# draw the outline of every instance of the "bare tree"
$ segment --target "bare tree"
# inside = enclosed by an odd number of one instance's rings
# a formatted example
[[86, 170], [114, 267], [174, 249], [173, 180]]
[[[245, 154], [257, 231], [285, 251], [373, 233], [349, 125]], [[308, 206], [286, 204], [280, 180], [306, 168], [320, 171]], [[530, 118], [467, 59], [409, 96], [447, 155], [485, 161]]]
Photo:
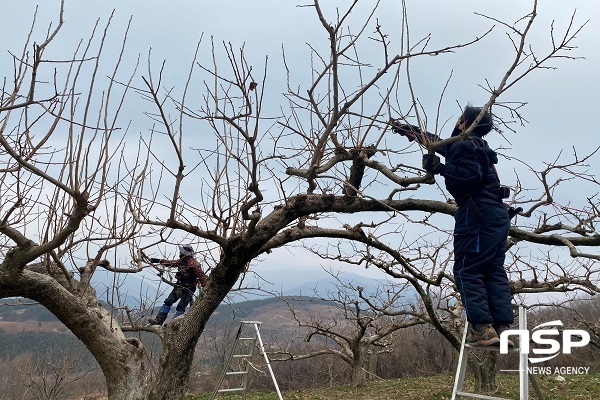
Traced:
[[[15, 77], [5, 78], [0, 98], [0, 254], [0, 297], [20, 296], [36, 300], [55, 314], [88, 348], [103, 370], [110, 399], [181, 399], [189, 380], [195, 348], [209, 318], [236, 283], [257, 260], [295, 242], [317, 238], [333, 239], [367, 245], [358, 263], [371, 263], [424, 289], [420, 294], [430, 322], [455, 345], [456, 335], [441, 319], [459, 320], [456, 303], [448, 303], [449, 314], [442, 318], [436, 308], [453, 296], [451, 279], [438, 261], [446, 238], [426, 252], [393, 223], [400, 217], [411, 225], [448, 233], [434, 214], [453, 215], [457, 205], [433, 199], [427, 188], [434, 178], [404, 161], [407, 152], [398, 149], [389, 134], [389, 119], [415, 117], [425, 131], [427, 116], [411, 86], [410, 61], [419, 57], [435, 60], [486, 39], [485, 32], [468, 42], [432, 49], [428, 37], [411, 42], [406, 11], [398, 21], [403, 30], [397, 45], [376, 21], [377, 3], [369, 13], [357, 13], [358, 0], [330, 15], [316, 0], [310, 6], [329, 38], [325, 54], [311, 46], [311, 82], [306, 86], [293, 83], [293, 71], [286, 63], [288, 90], [279, 109], [271, 107], [266, 62], [259, 72], [248, 63], [244, 51], [211, 42], [212, 57], [199, 58], [200, 45], [192, 58], [186, 82], [170, 83], [165, 65], [157, 69], [149, 53], [147, 70], [136, 80], [137, 71], [121, 72], [121, 59], [100, 62], [108, 33], [106, 29], [78, 47], [70, 60], [56, 60], [47, 55], [63, 23], [61, 7], [59, 22], [30, 53], [31, 37], [20, 54], [13, 56]], [[99, 267], [119, 273], [144, 273], [143, 261], [160, 245], [166, 245], [186, 240], [203, 251], [205, 265], [213, 266], [208, 283], [185, 316], [164, 327], [141, 325], [133, 319], [122, 326], [110, 310], [101, 307], [89, 281]], [[571, 22], [559, 38], [552, 29], [552, 48], [545, 54], [536, 54], [528, 45], [529, 28], [536, 22], [536, 0], [530, 14], [513, 25], [482, 16], [505, 29], [513, 41], [515, 55], [497, 84], [488, 84], [489, 100], [484, 107], [507, 108], [510, 118], [521, 118], [519, 107], [497, 99], [535, 70], [566, 54], [580, 29]], [[598, 197], [591, 196], [585, 214], [570, 209], [568, 216], [580, 222], [572, 226], [562, 221], [566, 210], [540, 217], [539, 223], [511, 228], [511, 243], [526, 242], [568, 248], [575, 260], [599, 258], [581, 251], [580, 246], [598, 246], [600, 238], [593, 229], [598, 218]], [[511, 203], [529, 205], [522, 217], [538, 216], [541, 205], [551, 202], [561, 177], [552, 183], [550, 175], [558, 171], [597, 186], [594, 176], [579, 170], [589, 159], [576, 155], [571, 162], [548, 161], [548, 169], [539, 173], [542, 196], [530, 201], [521, 190]], [[544, 275], [532, 264], [521, 273], [522, 292], [584, 289], [595, 292], [593, 266], [582, 262], [586, 275], [572, 269], [567, 279]], [[129, 135], [119, 117], [131, 89], [148, 102], [148, 116], [153, 124], [149, 135], [141, 135], [134, 150], [122, 140]], [[139, 338], [125, 336], [124, 330], [146, 330], [160, 335], [164, 347], [157, 367], [152, 365]], [[380, 47], [379, 60], [361, 59], [362, 42]], [[120, 248], [130, 250], [135, 263], [122, 266], [117, 255]], [[426, 273], [414, 267], [412, 257], [427, 265]], [[449, 141], [445, 140], [428, 145], [428, 152]], [[373, 249], [389, 255], [375, 259]], [[402, 77], [409, 90], [400, 90]], [[363, 22], [348, 21], [359, 14]], [[397, 198], [407, 192], [415, 197]]]
[[338, 275], [330, 273], [337, 281], [337, 291], [328, 291], [327, 295], [321, 298], [318, 311], [298, 309], [298, 304], [307, 301], [313, 302], [314, 298], [302, 299], [281, 297], [288, 305], [296, 322], [301, 329], [306, 330], [304, 342], [316, 342], [314, 348], [306, 350], [301, 355], [293, 347], [293, 340], [279, 350], [271, 352], [275, 360], [300, 360], [330, 354], [337, 356], [351, 367], [351, 383], [355, 386], [361, 385], [376, 376], [377, 355], [389, 350], [391, 336], [398, 330], [425, 323], [420, 317], [424, 314], [418, 310], [415, 299], [410, 297], [410, 291], [392, 284], [375, 288], [364, 288], [342, 280]]
[[[121, 75], [121, 57], [105, 62], [102, 58], [110, 22], [104, 27], [97, 25], [89, 39], [80, 41], [69, 60], [53, 59], [53, 45], [63, 24], [63, 6], [61, 2], [57, 25], [48, 29], [41, 41], [35, 41], [35, 19], [21, 53], [12, 55], [15, 68], [12, 78], [5, 78], [0, 97], [0, 164], [0, 294], [2, 298], [20, 296], [36, 300], [59, 318], [86, 346], [97, 360], [106, 378], [109, 395], [115, 398], [138, 398], [149, 377], [150, 366], [144, 356], [143, 348], [136, 338], [126, 338], [110, 311], [101, 306], [89, 282], [97, 266], [109, 264], [104, 258], [110, 250], [127, 243], [139, 230], [119, 205], [125, 171], [119, 167], [119, 158], [124, 132], [119, 133], [118, 118], [128, 87], [116, 84], [116, 77]], [[135, 71], [124, 72], [126, 83]], [[100, 84], [100, 74], [112, 78]]]
[[[95, 366], [84, 365], [81, 355], [76, 355], [51, 349], [43, 354], [27, 354], [23, 361], [14, 367], [25, 390], [24, 398], [51, 400], [63, 399], [74, 394], [78, 394], [75, 386], [81, 383], [88, 374], [94, 370]], [[88, 395], [91, 393], [86, 393], [83, 395]]]

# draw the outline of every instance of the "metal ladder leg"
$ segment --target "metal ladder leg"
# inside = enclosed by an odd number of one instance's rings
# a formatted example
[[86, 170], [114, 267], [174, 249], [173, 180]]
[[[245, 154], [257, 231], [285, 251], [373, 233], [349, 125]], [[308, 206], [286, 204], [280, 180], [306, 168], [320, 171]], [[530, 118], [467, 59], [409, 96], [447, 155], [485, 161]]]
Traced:
[[462, 392], [467, 368], [467, 363], [468, 358], [471, 348], [469, 347], [465, 347], [466, 340], [468, 329], [468, 324], [465, 324], [465, 328], [463, 333], [463, 337], [461, 343], [461, 347], [458, 360], [457, 371], [455, 378], [454, 386], [452, 394], [451, 400], [457, 400], [457, 393]]
[[[529, 369], [528, 371], [529, 364], [528, 357], [528, 353], [519, 351], [519, 373], [520, 395], [520, 400], [529, 400], [529, 375], [528, 377]], [[522, 304], [518, 305], [519, 313], [519, 330], [527, 330], [527, 312], [526, 307]], [[519, 346], [515, 346], [520, 348], [520, 343]]]
[[265, 350], [259, 330], [258, 325], [254, 325], [256, 331], [256, 335], [259, 343], [260, 350], [262, 353], [266, 363], [268, 369], [272, 380], [274, 384], [278, 397], [279, 400], [283, 400], [283, 399], [274, 374], [271, 366], [270, 361], [265, 351]]

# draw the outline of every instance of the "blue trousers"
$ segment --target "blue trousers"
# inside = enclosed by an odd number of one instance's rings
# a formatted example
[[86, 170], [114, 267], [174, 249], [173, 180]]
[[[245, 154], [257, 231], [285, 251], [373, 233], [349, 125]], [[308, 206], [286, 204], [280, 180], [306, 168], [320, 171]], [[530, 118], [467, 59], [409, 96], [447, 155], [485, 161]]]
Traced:
[[502, 203], [476, 202], [472, 200], [459, 207], [455, 217], [456, 221], [454, 236], [454, 278], [467, 314], [467, 321], [478, 324], [492, 323], [495, 327], [514, 323], [514, 314], [512, 310], [510, 284], [504, 266], [506, 243], [510, 222], [507, 210]]
[[171, 292], [164, 302], [164, 304], [170, 307], [179, 299], [176, 309], [179, 312], [183, 313], [191, 301], [196, 288], [188, 288], [180, 286], [176, 286]]

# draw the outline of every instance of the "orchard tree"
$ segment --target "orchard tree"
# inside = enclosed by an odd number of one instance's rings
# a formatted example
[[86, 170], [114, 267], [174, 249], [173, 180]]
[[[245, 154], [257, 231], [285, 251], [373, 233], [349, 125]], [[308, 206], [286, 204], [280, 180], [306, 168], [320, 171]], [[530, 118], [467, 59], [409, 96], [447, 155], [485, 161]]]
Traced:
[[[411, 226], [433, 228], [442, 223], [428, 214], [453, 215], [457, 206], [444, 200], [431, 200], [433, 179], [412, 162], [389, 129], [391, 119], [414, 118], [425, 131], [428, 112], [421, 106], [411, 80], [411, 61], [421, 59], [432, 63], [486, 41], [488, 30], [468, 41], [432, 48], [429, 36], [412, 42], [406, 9], [397, 17], [397, 38], [377, 22], [378, 3], [366, 14], [355, 0], [344, 9], [328, 11], [316, 0], [310, 6], [328, 39], [323, 48], [313, 43], [305, 67], [311, 75], [310, 83], [293, 81], [299, 65], [290, 66], [284, 50], [283, 69], [275, 73], [287, 78], [288, 88], [279, 105], [269, 86], [270, 67], [252, 68], [243, 49], [210, 43], [209, 57], [200, 57], [203, 41], [196, 49], [185, 81], [170, 76], [168, 68], [148, 55], [145, 70], [138, 73], [136, 63], [126, 71], [123, 67], [127, 30], [119, 54], [113, 59], [105, 58], [110, 28], [97, 26], [87, 41], [82, 41], [67, 60], [57, 55], [63, 26], [63, 3], [55, 26], [39, 41], [33, 28], [20, 53], [10, 52], [15, 71], [4, 79], [0, 99], [0, 298], [19, 296], [35, 300], [50, 310], [86, 345], [103, 370], [110, 399], [182, 399], [188, 382], [196, 344], [211, 314], [255, 262], [296, 242], [320, 238], [367, 245], [393, 255], [381, 265], [393, 274], [403, 274], [431, 288], [452, 277], [434, 268], [428, 274], [412, 269], [411, 259], [421, 244], [393, 225], [400, 219]], [[90, 281], [99, 268], [119, 274], [144, 274], [144, 261], [154, 253], [182, 240], [192, 242], [212, 268], [208, 284], [184, 316], [161, 328], [132, 320], [125, 326], [100, 304]], [[507, 118], [522, 118], [518, 103], [500, 103], [498, 99], [532, 72], [567, 54], [579, 29], [571, 23], [559, 37], [552, 27], [552, 47], [542, 55], [529, 46], [528, 35], [537, 17], [535, 0], [530, 13], [514, 25], [483, 16], [506, 30], [514, 45], [514, 55], [502, 76], [488, 78], [489, 99], [483, 109], [505, 110]], [[566, 247], [577, 260], [598, 257], [581, 251], [580, 246], [598, 246], [600, 237], [593, 228], [598, 218], [598, 198], [591, 196], [584, 216], [569, 208], [569, 218], [580, 218], [580, 224], [563, 223], [566, 210], [540, 217], [539, 223], [511, 228], [511, 245], [527, 242]], [[538, 217], [541, 204], [548, 204], [562, 177], [550, 182], [551, 172], [561, 172], [597, 185], [594, 177], [579, 170], [589, 158], [577, 156], [569, 164], [549, 159], [547, 170], [539, 173], [542, 196], [531, 200], [522, 196], [511, 199], [529, 206], [521, 217]], [[554, 291], [556, 268], [541, 272], [532, 262], [515, 284]], [[127, 330], [155, 332], [164, 345], [158, 366], [148, 360], [142, 340], [124, 334]], [[587, 276], [573, 267], [557, 287], [582, 287], [594, 292], [592, 265]], [[153, 126], [138, 137], [128, 130], [129, 119], [149, 118]], [[135, 112], [140, 98], [147, 101], [145, 114], [123, 117], [124, 110]], [[123, 266], [118, 250], [130, 250], [134, 263]], [[434, 326], [437, 313], [431, 299], [424, 299]], [[378, 58], [362, 55], [378, 47]], [[428, 145], [429, 153], [447, 140]]]
[[[33, 38], [34, 24], [21, 52], [11, 52], [15, 73], [4, 78], [0, 99], [0, 260], [0, 294], [1, 298], [21, 296], [37, 301], [58, 317], [88, 348], [103, 370], [111, 398], [142, 398], [151, 376], [151, 371], [140, 342], [134, 338], [126, 338], [110, 311], [101, 306], [89, 282], [99, 264], [109, 264], [103, 258], [111, 249], [125, 245], [139, 230], [125, 213], [125, 207], [119, 206], [123, 181], [119, 158], [124, 132], [117, 135], [117, 122], [128, 86], [119, 86], [114, 79], [120, 72], [121, 58], [105, 61], [102, 56], [106, 45], [106, 27], [96, 25], [90, 39], [82, 41], [68, 60], [58, 59], [49, 54], [58, 39], [63, 23], [64, 4], [61, 3], [56, 26], [50, 29], [39, 41]], [[98, 75], [102, 65], [109, 66], [108, 76], [113, 78], [102, 82]], [[133, 78], [135, 71], [128, 71], [124, 83]]]
[[[353, 386], [359, 386], [376, 376], [377, 359], [379, 354], [390, 350], [394, 333], [399, 330], [426, 323], [422, 317], [426, 315], [412, 296], [413, 292], [406, 282], [402, 288], [393, 283], [382, 285], [376, 288], [358, 286], [351, 282], [346, 282], [336, 274], [329, 272], [336, 282], [337, 290], [328, 290], [325, 295], [320, 295], [315, 287], [314, 297], [300, 299], [280, 297], [290, 308], [293, 318], [301, 330], [305, 330], [304, 341], [314, 346], [304, 349], [303, 354], [296, 354], [293, 340], [281, 345], [279, 350], [270, 352], [273, 361], [308, 359], [324, 355], [334, 355], [349, 365], [351, 372], [351, 382]], [[320, 300], [316, 313], [311, 308], [301, 307], [302, 302], [312, 302], [316, 298]]]

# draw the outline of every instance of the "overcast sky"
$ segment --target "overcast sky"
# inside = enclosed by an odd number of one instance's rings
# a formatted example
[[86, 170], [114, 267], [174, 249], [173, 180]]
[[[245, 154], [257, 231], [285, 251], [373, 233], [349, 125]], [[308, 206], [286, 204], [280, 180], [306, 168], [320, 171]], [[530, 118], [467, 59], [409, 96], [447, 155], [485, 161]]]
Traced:
[[[132, 15], [133, 19], [127, 47], [128, 61], [133, 62], [139, 53], [144, 59], [150, 46], [156, 64], [166, 59], [166, 75], [172, 78], [185, 73], [199, 39], [204, 35], [203, 48], [209, 47], [208, 37], [214, 37], [216, 42], [231, 42], [234, 48], [245, 44], [247, 57], [257, 70], [262, 68], [265, 56], [269, 56], [270, 75], [267, 84], [282, 92], [281, 49], [284, 45], [287, 55], [292, 62], [292, 73], [298, 82], [308, 73], [309, 49], [306, 42], [320, 48], [327, 46], [326, 35], [319, 23], [312, 8], [298, 8], [295, 1], [202, 1], [192, 0], [172, 2], [140, 0], [90, 2], [69, 0], [66, 5], [65, 25], [57, 43], [65, 49], [65, 57], [80, 38], [88, 36], [97, 18], [105, 22], [113, 10], [115, 14], [109, 42], [114, 54], [120, 49], [119, 37]], [[500, 100], [527, 102], [522, 112], [529, 122], [526, 126], [517, 128], [517, 133], [506, 132], [509, 143], [498, 137], [490, 140], [492, 147], [514, 147], [513, 155], [518, 155], [523, 148], [534, 165], [541, 166], [533, 157], [557, 154], [560, 149], [575, 145], [582, 149], [589, 149], [599, 142], [591, 123], [598, 110], [600, 87], [600, 53], [596, 39], [600, 36], [600, 2], [593, 0], [541, 0], [538, 15], [531, 37], [540, 55], [550, 44], [550, 23], [555, 20], [555, 31], [560, 35], [576, 8], [575, 26], [590, 20], [575, 42], [578, 47], [569, 53], [573, 56], [586, 58], [577, 60], [558, 60], [551, 63], [558, 70], [541, 70], [530, 75]], [[413, 73], [418, 96], [430, 115], [434, 115], [441, 90], [451, 72], [453, 76], [442, 105], [442, 118], [456, 118], [458, 103], [483, 104], [489, 95], [479, 87], [487, 80], [496, 85], [510, 62], [511, 45], [502, 29], [498, 28], [484, 43], [454, 54], [416, 60]], [[431, 32], [431, 49], [459, 43], [480, 35], [490, 27], [492, 22], [474, 14], [479, 13], [507, 21], [514, 21], [528, 13], [530, 2], [522, 0], [484, 1], [421, 0], [408, 2], [409, 20], [413, 42]], [[3, 3], [4, 22], [0, 27], [5, 49], [18, 50], [28, 29], [35, 6], [39, 3], [38, 26], [41, 32], [56, 15], [59, 1], [27, 1]], [[394, 39], [400, 32], [400, 1], [382, 0], [377, 17], [384, 30]], [[322, 1], [330, 21], [336, 17], [331, 6], [349, 2]], [[367, 11], [374, 1], [362, 0], [359, 4], [356, 21]], [[267, 100], [278, 107], [282, 98], [274, 93]], [[499, 167], [511, 171], [511, 166], [504, 163]], [[56, 45], [50, 54], [58, 54]]]
[[[244, 44], [249, 60], [261, 71], [266, 55], [272, 72], [267, 83], [280, 93], [283, 89], [281, 75], [281, 50], [283, 45], [293, 68], [296, 63], [302, 67], [294, 71], [297, 81], [302, 81], [308, 72], [309, 49], [306, 42], [321, 48], [327, 46], [326, 35], [312, 8], [299, 8], [297, 2], [277, 0], [261, 1], [224, 0], [214, 1], [183, 0], [172, 2], [149, 0], [121, 0], [83, 1], [67, 0], [64, 25], [58, 41], [67, 54], [79, 39], [88, 35], [98, 17], [104, 22], [115, 9], [107, 57], [120, 51], [119, 33], [123, 32], [131, 15], [133, 19], [127, 46], [128, 62], [132, 63], [139, 53], [144, 58], [151, 46], [154, 60], [166, 59], [166, 74], [171, 77], [184, 76], [198, 41], [204, 35], [203, 45], [208, 46], [211, 35], [218, 42], [231, 42], [234, 48]], [[555, 158], [562, 149], [570, 153], [570, 146], [575, 146], [583, 153], [598, 146], [600, 142], [595, 126], [600, 102], [600, 54], [598, 42], [600, 35], [600, 0], [541, 0], [532, 37], [541, 54], [550, 44], [550, 25], [554, 19], [556, 33], [562, 32], [576, 8], [575, 26], [589, 21], [574, 43], [579, 47], [569, 53], [580, 60], [558, 60], [551, 63], [557, 70], [536, 71], [503, 97], [502, 101], [527, 102], [523, 113], [528, 122], [524, 127], [516, 127], [516, 133], [505, 132], [510, 143], [499, 137], [489, 139], [491, 146], [507, 148], [510, 156], [522, 158], [538, 169], [543, 166], [543, 161]], [[510, 60], [511, 44], [502, 30], [498, 29], [482, 44], [455, 54], [425, 59], [414, 74], [419, 99], [431, 115], [435, 114], [440, 93], [451, 72], [453, 77], [447, 90], [441, 112], [443, 118], [457, 118], [457, 103], [483, 104], [489, 96], [479, 87], [488, 79], [494, 85], [498, 83]], [[526, 14], [530, 7], [529, 1], [521, 0], [482, 1], [478, 0], [408, 0], [409, 20], [413, 42], [431, 32], [431, 48], [442, 47], [468, 40], [485, 32], [493, 22], [473, 13], [482, 13], [502, 20], [514, 21]], [[38, 28], [44, 28], [57, 15], [59, 2], [54, 0], [34, 1], [5, 2], [2, 6], [4, 18], [0, 30], [3, 40], [1, 62], [2, 76], [9, 75], [12, 64], [7, 63], [6, 50], [18, 52], [30, 25], [35, 6], [39, 3]], [[400, 33], [400, 0], [382, 0], [377, 17], [384, 30], [392, 36]], [[323, 2], [329, 20], [336, 18], [332, 7], [349, 1], [328, 0]], [[500, 175], [511, 176], [516, 166], [504, 161], [500, 166]], [[374, 2], [361, 0], [356, 17], [365, 13]], [[598, 175], [600, 157], [595, 156], [591, 172]], [[268, 100], [277, 108], [281, 98], [274, 93]], [[55, 56], [59, 57], [60, 49], [53, 49]], [[123, 121], [140, 116], [124, 116]], [[564, 197], [557, 200], [564, 202], [571, 200]]]

